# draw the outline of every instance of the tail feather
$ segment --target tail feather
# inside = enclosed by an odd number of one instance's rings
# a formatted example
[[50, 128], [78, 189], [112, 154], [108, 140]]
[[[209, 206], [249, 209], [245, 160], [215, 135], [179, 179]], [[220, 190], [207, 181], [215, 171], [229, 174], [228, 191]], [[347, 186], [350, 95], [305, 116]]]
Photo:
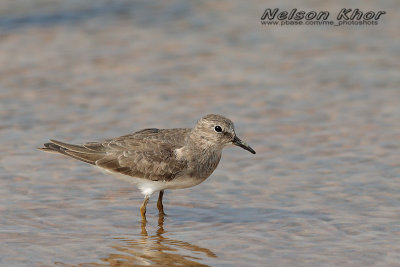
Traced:
[[55, 140], [49, 140], [52, 142], [45, 143], [43, 148], [39, 148], [39, 150], [52, 153], [57, 153], [65, 155], [85, 162], [95, 165], [97, 160], [101, 159], [105, 156], [105, 152], [99, 152], [88, 149], [83, 146], [70, 144], [62, 142]]

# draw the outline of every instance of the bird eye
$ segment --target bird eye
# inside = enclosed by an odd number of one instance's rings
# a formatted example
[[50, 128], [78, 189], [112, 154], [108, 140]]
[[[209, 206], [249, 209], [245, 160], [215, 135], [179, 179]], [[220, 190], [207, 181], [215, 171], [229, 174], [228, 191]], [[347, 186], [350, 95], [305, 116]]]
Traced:
[[217, 132], [222, 132], [222, 130], [221, 126], [217, 126], [219, 125], [215, 126], [214, 130]]

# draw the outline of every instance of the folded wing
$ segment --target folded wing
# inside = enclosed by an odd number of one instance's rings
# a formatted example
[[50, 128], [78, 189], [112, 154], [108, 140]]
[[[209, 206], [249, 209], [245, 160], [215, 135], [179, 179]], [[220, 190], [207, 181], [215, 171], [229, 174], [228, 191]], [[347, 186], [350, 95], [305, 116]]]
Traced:
[[106, 140], [102, 142], [92, 142], [81, 145], [75, 145], [53, 140], [49, 143], [44, 144], [43, 150], [50, 152], [57, 152], [71, 157], [100, 167], [112, 172], [119, 173], [135, 177], [158, 181], [168, 181], [183, 174], [182, 172], [186, 167], [187, 161], [177, 160], [174, 154], [174, 150], [183, 146], [185, 136], [191, 129], [179, 129], [180, 131], [163, 130], [153, 129], [146, 129], [141, 131], [128, 135]]

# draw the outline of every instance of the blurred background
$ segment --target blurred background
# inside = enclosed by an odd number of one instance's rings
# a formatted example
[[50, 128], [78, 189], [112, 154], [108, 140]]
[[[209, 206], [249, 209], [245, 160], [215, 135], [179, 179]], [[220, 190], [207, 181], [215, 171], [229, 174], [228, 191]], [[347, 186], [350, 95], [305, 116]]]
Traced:
[[[400, 80], [399, 3], [395, 1], [278, 1], [201, 1], [1, 0], [0, 11], [0, 266], [129, 266], [142, 265], [283, 266], [338, 265], [357, 266], [370, 265], [391, 266], [400, 264], [400, 122]], [[141, 225], [139, 209], [143, 196], [133, 186], [103, 174], [86, 164], [35, 150], [50, 138], [76, 143], [99, 140], [151, 127], [165, 128], [192, 127], [198, 119], [209, 113], [222, 114], [234, 120], [237, 134], [258, 152], [255, 156], [239, 148], [226, 148], [220, 166], [207, 181], [191, 189], [167, 191], [164, 200], [167, 216], [164, 221], [158, 218], [154, 195], [148, 205], [148, 225]], [[259, 19], [266, 8], [325, 10], [335, 14], [344, 7], [387, 12], [376, 26], [262, 26]]]

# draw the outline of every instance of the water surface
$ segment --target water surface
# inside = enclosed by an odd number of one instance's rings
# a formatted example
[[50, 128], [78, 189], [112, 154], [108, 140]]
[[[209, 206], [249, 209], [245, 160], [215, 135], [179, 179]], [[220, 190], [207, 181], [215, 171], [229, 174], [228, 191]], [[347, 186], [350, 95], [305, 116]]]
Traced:
[[[339, 11], [348, 2], [319, 4], [314, 1], [267, 3], [261, 0], [246, 4], [242, 1], [206, 2], [166, 1], [58, 1], [38, 0], [26, 2], [6, 0], [0, 6], [0, 266], [128, 266], [142, 265], [279, 266], [361, 266], [368, 265], [391, 266], [400, 264], [400, 214], [399, 151], [400, 91], [398, 25], [400, 10], [392, 1], [363, 1], [364, 10], [386, 10], [388, 14], [379, 26], [357, 27], [264, 27], [258, 22], [265, 7], [280, 7]], [[130, 185], [106, 175], [83, 163], [35, 150], [50, 138], [78, 143], [116, 136], [150, 127], [168, 128], [193, 126], [198, 119], [209, 113], [221, 113], [236, 123], [236, 132], [258, 152], [255, 156], [237, 147], [226, 148], [219, 167], [207, 181], [191, 189], [167, 191], [164, 200], [167, 217], [158, 217], [155, 194], [148, 205], [147, 225], [141, 221], [139, 210], [142, 199], [140, 192]]]

